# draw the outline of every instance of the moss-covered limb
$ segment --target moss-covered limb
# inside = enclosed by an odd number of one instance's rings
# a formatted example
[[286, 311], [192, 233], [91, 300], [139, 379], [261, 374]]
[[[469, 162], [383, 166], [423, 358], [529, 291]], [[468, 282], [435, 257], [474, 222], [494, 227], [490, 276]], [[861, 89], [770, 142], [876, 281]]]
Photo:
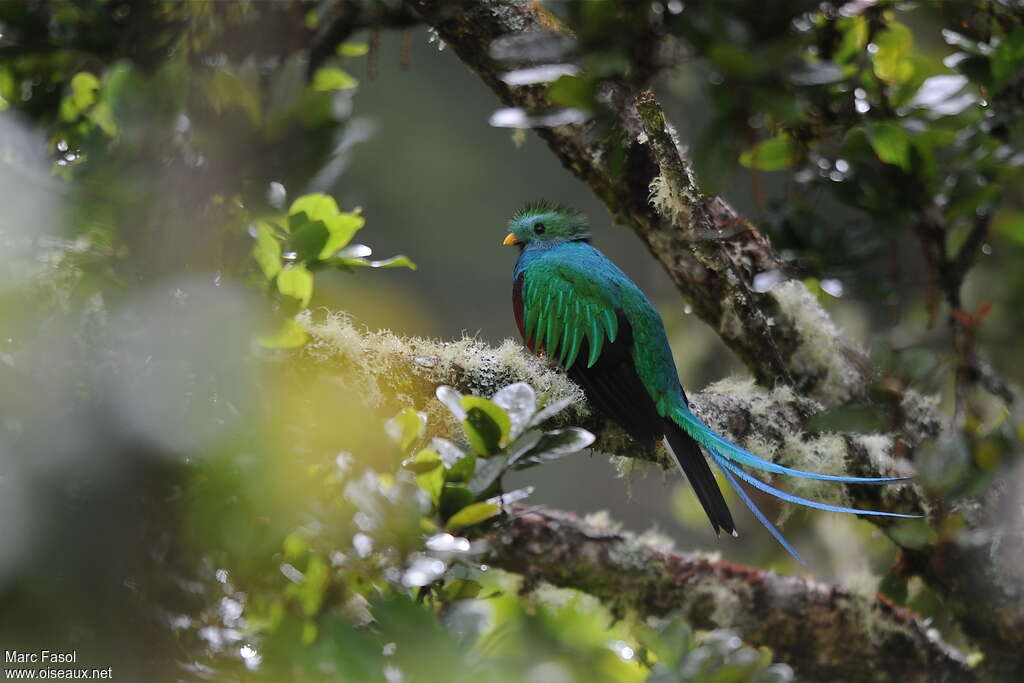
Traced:
[[549, 510], [515, 510], [509, 523], [489, 534], [489, 564], [524, 575], [528, 584], [541, 581], [590, 593], [623, 612], [634, 610], [643, 616], [661, 616], [679, 609], [695, 628], [734, 628], [748, 644], [770, 646], [778, 659], [793, 666], [800, 681], [974, 681], [961, 656], [916, 617], [881, 597], [867, 597], [796, 576], [788, 576], [654, 547], [642, 538], [610, 526], [590, 524], [568, 513]]
[[[582, 426], [598, 436], [594, 449], [607, 454], [671, 465], [661, 446], [652, 453], [631, 439], [621, 428], [591, 411], [581, 391], [560, 371], [525, 351], [520, 343], [510, 341], [492, 348], [473, 338], [450, 342], [418, 338], [402, 338], [388, 332], [369, 333], [358, 329], [345, 317], [330, 316], [318, 321], [306, 316], [300, 320], [312, 337], [303, 354], [315, 362], [315, 370], [319, 375], [336, 376], [348, 386], [358, 386], [363, 401], [387, 414], [411, 405], [428, 413], [431, 424], [447, 430], [451, 416], [433, 396], [437, 385], [448, 384], [463, 392], [488, 396], [510, 383], [524, 381], [532, 385], [543, 401], [572, 398], [569, 408], [552, 420], [551, 427]], [[880, 435], [805, 434], [806, 420], [821, 411], [820, 403], [801, 397], [787, 387], [769, 391], [749, 380], [725, 380], [689, 396], [694, 410], [716, 430], [763, 457], [799, 469], [834, 474], [853, 473], [860, 476], [889, 476], [902, 472], [907, 463], [894, 458], [894, 439]], [[848, 486], [791, 479], [784, 484], [794, 492], [841, 504], [912, 513], [920, 513], [925, 506], [917, 488], [910, 485], [886, 486]]]

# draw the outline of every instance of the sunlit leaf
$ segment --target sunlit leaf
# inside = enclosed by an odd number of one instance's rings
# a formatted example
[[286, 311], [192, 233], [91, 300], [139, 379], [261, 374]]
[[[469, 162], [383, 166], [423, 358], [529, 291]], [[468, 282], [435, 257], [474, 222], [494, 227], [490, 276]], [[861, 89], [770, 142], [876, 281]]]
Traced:
[[924, 81], [911, 101], [909, 106], [927, 108], [937, 115], [945, 116], [958, 114], [978, 101], [974, 93], [960, 93], [968, 83], [967, 77], [960, 75], [940, 75], [928, 78]]
[[93, 74], [86, 72], [79, 72], [72, 78], [70, 83], [71, 91], [71, 100], [74, 106], [79, 112], [85, 110], [94, 104], [96, 100], [96, 93], [100, 86], [100, 80]]
[[268, 280], [273, 279], [281, 269], [281, 247], [279, 241], [275, 238], [273, 230], [269, 225], [261, 221], [256, 224], [257, 237], [253, 249], [253, 257]]
[[404, 451], [409, 449], [415, 441], [421, 438], [426, 425], [427, 418], [425, 413], [419, 412], [412, 408], [406, 408], [385, 423], [385, 430], [389, 437]]
[[258, 336], [255, 342], [264, 347], [270, 349], [279, 349], [292, 348], [304, 345], [308, 339], [308, 334], [305, 330], [298, 322], [293, 319], [287, 319], [274, 331], [268, 334]]
[[365, 220], [361, 215], [349, 212], [322, 218], [329, 235], [318, 255], [319, 259], [327, 259], [348, 244], [357, 231], [365, 225]]
[[449, 466], [454, 466], [455, 463], [462, 459], [466, 452], [449, 440], [443, 438], [435, 437], [431, 439], [430, 447], [439, 453], [444, 463]]
[[288, 211], [289, 216], [295, 216], [299, 214], [306, 214], [306, 220], [314, 221], [338, 215], [340, 211], [336, 202], [333, 197], [320, 193], [311, 193], [299, 197], [293, 201]]
[[560, 413], [574, 401], [574, 396], [569, 396], [549, 403], [542, 409], [536, 413], [530, 421], [528, 427], [540, 426], [542, 423]]
[[533, 449], [519, 461], [523, 464], [536, 464], [561, 458], [577, 453], [586, 448], [594, 442], [595, 436], [588, 431], [581, 428], [572, 427], [564, 429], [551, 431], [544, 434]]
[[469, 484], [469, 489], [474, 495], [479, 495], [489, 490], [494, 483], [503, 475], [510, 461], [508, 455], [497, 455], [489, 458], [478, 460], [474, 476]]
[[492, 396], [493, 403], [503, 409], [509, 418], [510, 426], [509, 440], [517, 438], [527, 426], [536, 409], [536, 396], [530, 385], [524, 382], [520, 382], [504, 387]]
[[359, 257], [340, 257], [327, 260], [328, 264], [340, 267], [357, 267], [380, 268], [397, 268], [404, 267], [413, 270], [417, 269], [416, 264], [407, 257], [403, 255], [398, 255], [387, 259], [377, 260], [371, 260]]
[[740, 164], [746, 167], [768, 171], [785, 169], [791, 166], [797, 159], [799, 155], [799, 147], [789, 136], [781, 135], [759, 143], [753, 148], [742, 153], [739, 159]]
[[344, 42], [338, 46], [336, 53], [340, 56], [351, 57], [356, 57], [366, 55], [369, 51], [369, 47], [367, 43]]
[[293, 297], [299, 300], [303, 306], [307, 306], [313, 293], [314, 279], [312, 273], [303, 265], [294, 265], [283, 269], [278, 273], [277, 280], [278, 289], [282, 294]]
[[444, 404], [455, 417], [461, 421], [466, 418], [466, 411], [463, 407], [461, 401], [463, 397], [458, 391], [451, 387], [442, 385], [437, 388], [435, 392], [436, 397]]
[[833, 54], [833, 59], [837, 62], [843, 64], [853, 61], [860, 56], [867, 42], [869, 32], [867, 19], [862, 14], [848, 18], [840, 19], [838, 25], [842, 31], [842, 37], [839, 45]]
[[462, 407], [466, 412], [466, 416], [462, 423], [465, 432], [471, 446], [479, 453], [487, 455], [497, 452], [499, 448], [507, 444], [511, 431], [511, 421], [507, 413], [500, 407], [488, 399], [474, 396], [463, 396], [460, 402]]
[[527, 486], [516, 490], [500, 494], [486, 500], [485, 502], [501, 505], [510, 505], [524, 500], [534, 493], [535, 487], [531, 486]]
[[317, 70], [314, 75], [312, 83], [314, 90], [324, 92], [336, 90], [344, 90], [353, 88], [358, 85], [358, 80], [342, 69], [335, 67], [325, 67]]
[[407, 468], [419, 473], [416, 476], [416, 481], [422, 490], [426, 492], [432, 501], [439, 506], [444, 488], [444, 470], [439, 456], [435, 450], [423, 449], [407, 464]]
[[874, 41], [877, 48], [872, 58], [874, 73], [879, 79], [888, 83], [902, 83], [910, 79], [914, 72], [914, 65], [908, 58], [911, 52], [913, 37], [911, 31], [904, 25], [898, 22], [893, 21], [888, 23], [886, 29], [879, 33]]
[[500, 506], [489, 503], [474, 503], [463, 508], [449, 518], [446, 527], [449, 530], [456, 530], [477, 524], [486, 520], [494, 516], [500, 512]]

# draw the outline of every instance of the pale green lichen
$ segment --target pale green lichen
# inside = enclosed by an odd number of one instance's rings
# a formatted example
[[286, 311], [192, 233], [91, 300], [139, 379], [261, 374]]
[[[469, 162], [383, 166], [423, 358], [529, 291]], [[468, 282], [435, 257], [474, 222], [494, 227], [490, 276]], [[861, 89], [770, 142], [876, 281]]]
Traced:
[[670, 182], [662, 175], [658, 175], [649, 183], [649, 202], [657, 212], [674, 224], [679, 225], [687, 225], [690, 218], [690, 208], [683, 203], [674, 190]]
[[336, 367], [344, 373], [346, 383], [359, 387], [364, 402], [371, 406], [380, 406], [390, 401], [411, 405], [423, 404], [423, 396], [414, 395], [415, 380], [434, 386], [445, 384], [488, 397], [504, 386], [517, 381], [525, 381], [533, 387], [542, 403], [567, 398], [572, 399], [565, 419], [584, 417], [588, 412], [583, 394], [565, 375], [546, 366], [540, 359], [525, 352], [520, 344], [509, 339], [495, 348], [469, 337], [454, 341], [442, 341], [417, 337], [401, 337], [388, 331], [372, 332], [359, 328], [345, 315], [330, 312], [317, 319], [308, 310], [295, 318], [311, 338], [301, 351], [306, 358]]
[[856, 347], [842, 348], [851, 344], [847, 341], [837, 344], [843, 338], [832, 320], [811, 292], [799, 281], [791, 280], [779, 284], [770, 291], [778, 303], [781, 314], [789, 318], [790, 324], [799, 334], [799, 344], [789, 361], [790, 367], [800, 375], [817, 378], [812, 391], [813, 397], [828, 405], [839, 405], [861, 391], [863, 383], [863, 373], [848, 355], [863, 355], [863, 351]]
[[614, 521], [607, 510], [600, 510], [586, 514], [583, 519], [584, 526], [589, 527], [588, 532], [592, 529], [599, 536], [611, 535], [618, 534], [622, 529], [621, 523]]
[[[837, 434], [827, 433], [811, 437], [800, 435], [787, 435], [777, 461], [787, 467], [815, 473], [841, 475], [845, 473], [847, 446], [845, 439]], [[838, 483], [798, 477], [783, 477], [785, 489], [796, 495], [836, 505], [849, 506], [850, 501], [846, 487]]]
[[674, 551], [675, 547], [675, 543], [673, 539], [659, 530], [656, 526], [652, 526], [636, 537], [636, 542], [643, 547], [656, 552], [667, 553]]

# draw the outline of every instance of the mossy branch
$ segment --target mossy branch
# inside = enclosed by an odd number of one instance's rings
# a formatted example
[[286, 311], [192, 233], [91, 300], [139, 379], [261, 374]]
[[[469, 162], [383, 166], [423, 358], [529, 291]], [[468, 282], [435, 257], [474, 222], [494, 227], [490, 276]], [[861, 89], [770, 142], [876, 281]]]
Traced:
[[[411, 405], [429, 414], [429, 423], [447, 429], [451, 416], [434, 397], [435, 388], [443, 383], [466, 393], [488, 396], [510, 383], [528, 382], [543, 401], [573, 398], [568, 408], [552, 420], [551, 427], [581, 426], [597, 436], [593, 450], [610, 455], [659, 463], [662, 467], [675, 467], [662, 447], [649, 451], [612, 422], [592, 411], [580, 389], [555, 367], [526, 352], [520, 343], [509, 340], [495, 348], [471, 338], [450, 342], [419, 338], [401, 338], [389, 332], [363, 333], [345, 317], [329, 316], [317, 322], [307, 315], [299, 320], [312, 337], [303, 354], [315, 362], [315, 373], [337, 374], [347, 386], [358, 386], [363, 401], [387, 414]], [[784, 387], [769, 391], [748, 380], [727, 379], [689, 396], [693, 410], [719, 432], [769, 459], [791, 467], [825, 473], [875, 477], [906, 473], [907, 463], [895, 457], [900, 442], [887, 435], [814, 433], [806, 432], [806, 421], [823, 410], [821, 405]], [[848, 486], [791, 479], [794, 492], [830, 502], [898, 512], [920, 513], [926, 508], [919, 490], [911, 484], [880, 486]]]
[[563, 511], [513, 509], [510, 522], [487, 536], [489, 551], [486, 561], [498, 567], [524, 575], [527, 587], [541, 581], [561, 587], [577, 589], [600, 598], [620, 613], [632, 612], [646, 618], [680, 611], [694, 628], [732, 628], [749, 644], [773, 648], [776, 658], [793, 666], [800, 680], [865, 682], [888, 681], [926, 682], [975, 680], [962, 655], [939, 639], [936, 632], [906, 610], [896, 606], [881, 596], [869, 597], [800, 577], [780, 574], [652, 547], [641, 538], [606, 524], [596, 526]]

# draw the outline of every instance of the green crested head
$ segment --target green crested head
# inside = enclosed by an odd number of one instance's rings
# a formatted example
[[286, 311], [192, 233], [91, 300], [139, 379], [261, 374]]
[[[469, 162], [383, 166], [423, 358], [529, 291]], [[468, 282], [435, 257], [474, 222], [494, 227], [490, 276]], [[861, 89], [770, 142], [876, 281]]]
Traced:
[[514, 214], [509, 223], [509, 234], [502, 244], [509, 245], [515, 244], [525, 247], [530, 245], [551, 246], [571, 241], [588, 239], [590, 235], [587, 220], [581, 212], [549, 202], [542, 201], [528, 204]]

